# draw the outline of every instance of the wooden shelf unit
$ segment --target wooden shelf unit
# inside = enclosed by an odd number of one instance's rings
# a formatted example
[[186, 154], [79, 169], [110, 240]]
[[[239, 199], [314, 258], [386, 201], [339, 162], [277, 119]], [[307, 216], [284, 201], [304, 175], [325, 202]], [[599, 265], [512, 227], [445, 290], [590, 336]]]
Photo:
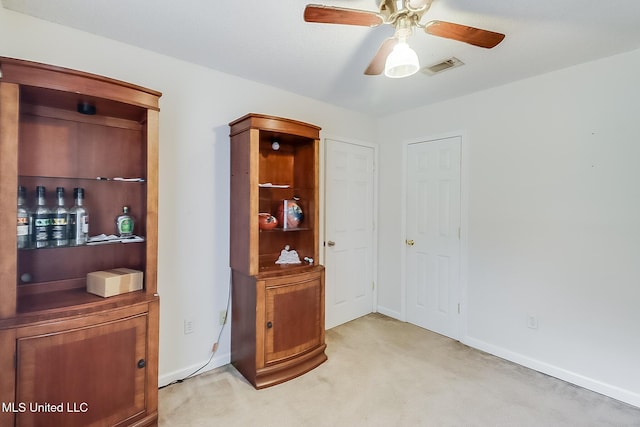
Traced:
[[[0, 425], [97, 426], [157, 425], [157, 401], [159, 298], [157, 292], [157, 209], [159, 92], [93, 74], [27, 61], [0, 57], [0, 235], [0, 360], [0, 402], [26, 404], [26, 411], [0, 412]], [[115, 234], [114, 220], [125, 204], [136, 218], [135, 233], [145, 237], [144, 242], [23, 249], [17, 249], [16, 227], [16, 192], [18, 184], [26, 187], [28, 208], [35, 204], [35, 186], [46, 186], [48, 207], [55, 205], [55, 187], [65, 187], [65, 207], [73, 206], [73, 188], [84, 187], [85, 205], [89, 213], [90, 235]], [[86, 293], [86, 277], [89, 272], [123, 267], [144, 271], [143, 290], [106, 298]], [[28, 406], [30, 402], [84, 404], [86, 411], [32, 412]], [[102, 181], [96, 177], [140, 177], [144, 182]], [[95, 114], [80, 114], [78, 104], [95, 106]]]
[[[326, 361], [324, 337], [324, 268], [318, 264], [319, 236], [319, 127], [293, 120], [257, 114], [249, 114], [230, 123], [231, 151], [231, 214], [230, 265], [232, 269], [232, 330], [231, 357], [233, 365], [257, 388], [268, 387], [297, 377]], [[303, 211], [303, 220], [296, 228], [283, 228], [281, 224], [271, 230], [260, 230], [258, 226], [258, 213], [269, 213], [275, 215], [282, 201], [295, 199]], [[302, 264], [275, 264], [286, 245], [299, 254]], [[273, 142], [280, 146], [274, 150]], [[305, 263], [304, 258], [313, 260]]]

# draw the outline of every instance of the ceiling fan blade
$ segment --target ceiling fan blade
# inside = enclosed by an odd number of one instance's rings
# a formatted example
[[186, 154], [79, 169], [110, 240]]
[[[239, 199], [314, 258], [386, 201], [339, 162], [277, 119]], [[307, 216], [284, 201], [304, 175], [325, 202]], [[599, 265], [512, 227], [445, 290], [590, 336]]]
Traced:
[[375, 12], [361, 10], [311, 4], [306, 6], [304, 13], [304, 20], [307, 22], [340, 24], [373, 27], [377, 26], [383, 23], [383, 19]]
[[503, 34], [477, 28], [462, 25], [443, 21], [429, 21], [425, 27], [425, 32], [432, 35], [468, 43], [477, 46], [485, 48], [492, 48], [499, 44], [504, 39], [505, 35]]
[[379, 75], [384, 71], [385, 67], [386, 59], [393, 49], [398, 42], [398, 38], [392, 37], [386, 39], [379, 48], [371, 62], [363, 74], [368, 75]]

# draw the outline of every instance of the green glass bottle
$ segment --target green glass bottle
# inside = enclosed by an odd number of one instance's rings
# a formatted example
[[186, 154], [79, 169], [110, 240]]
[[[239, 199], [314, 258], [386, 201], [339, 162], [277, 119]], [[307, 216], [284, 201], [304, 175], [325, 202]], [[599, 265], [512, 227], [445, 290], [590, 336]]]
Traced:
[[133, 235], [134, 225], [134, 221], [129, 212], [129, 208], [124, 205], [122, 214], [118, 215], [116, 219], [116, 226], [117, 232], [120, 237], [129, 237]]

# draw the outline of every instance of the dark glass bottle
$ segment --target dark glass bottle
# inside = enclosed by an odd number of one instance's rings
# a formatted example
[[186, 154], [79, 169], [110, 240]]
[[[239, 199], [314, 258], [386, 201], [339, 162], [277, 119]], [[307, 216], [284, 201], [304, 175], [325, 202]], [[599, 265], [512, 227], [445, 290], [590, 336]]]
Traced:
[[116, 230], [120, 237], [129, 237], [133, 235], [134, 225], [134, 221], [129, 212], [129, 208], [124, 205], [122, 214], [118, 215], [116, 219]]

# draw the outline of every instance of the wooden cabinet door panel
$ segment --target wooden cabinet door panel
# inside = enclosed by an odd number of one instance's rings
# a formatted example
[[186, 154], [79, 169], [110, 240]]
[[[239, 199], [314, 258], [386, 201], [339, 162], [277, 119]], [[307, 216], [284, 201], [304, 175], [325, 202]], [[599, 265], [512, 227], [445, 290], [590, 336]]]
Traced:
[[266, 307], [265, 362], [268, 364], [292, 357], [322, 344], [321, 322], [322, 316], [322, 283], [319, 275], [315, 275], [305, 280], [288, 284], [271, 287], [267, 284], [265, 293]]
[[17, 349], [18, 353], [16, 405], [19, 410], [16, 419], [17, 426], [75, 427], [113, 425], [121, 421], [143, 413], [145, 409], [145, 378], [146, 370], [143, 362], [146, 358], [146, 345], [147, 315], [140, 315], [134, 317], [79, 329], [18, 339]]

